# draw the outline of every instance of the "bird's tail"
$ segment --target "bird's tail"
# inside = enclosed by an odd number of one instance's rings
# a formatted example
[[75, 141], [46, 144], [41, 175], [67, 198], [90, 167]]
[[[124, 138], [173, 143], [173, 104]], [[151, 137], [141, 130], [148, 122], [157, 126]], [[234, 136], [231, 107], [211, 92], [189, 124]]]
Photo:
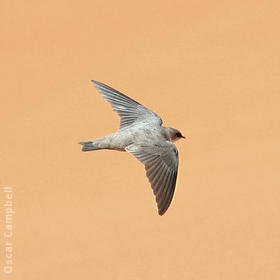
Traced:
[[80, 142], [77, 144], [83, 145], [82, 150], [83, 151], [89, 151], [101, 149], [103, 148], [99, 147], [99, 145], [96, 145], [98, 144], [94, 142], [96, 141], [88, 141], [84, 142]]

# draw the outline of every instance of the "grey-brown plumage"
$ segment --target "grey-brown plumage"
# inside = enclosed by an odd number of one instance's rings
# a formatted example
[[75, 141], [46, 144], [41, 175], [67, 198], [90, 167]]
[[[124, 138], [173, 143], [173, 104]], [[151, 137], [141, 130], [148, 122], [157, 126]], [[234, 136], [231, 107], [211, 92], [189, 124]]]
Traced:
[[91, 81], [94, 85], [107, 101], [112, 105], [114, 110], [121, 117], [120, 128], [117, 132], [99, 139], [78, 143], [83, 145], [82, 151], [87, 151], [103, 149], [111, 149], [129, 152], [145, 165], [146, 174], [151, 184], [157, 203], [159, 215], [163, 215], [169, 207], [174, 194], [178, 169], [178, 152], [176, 146], [172, 143], [180, 138], [185, 138], [178, 130], [168, 127], [162, 127], [162, 121], [159, 116], [149, 109], [118, 91], [102, 83], [95, 81]]

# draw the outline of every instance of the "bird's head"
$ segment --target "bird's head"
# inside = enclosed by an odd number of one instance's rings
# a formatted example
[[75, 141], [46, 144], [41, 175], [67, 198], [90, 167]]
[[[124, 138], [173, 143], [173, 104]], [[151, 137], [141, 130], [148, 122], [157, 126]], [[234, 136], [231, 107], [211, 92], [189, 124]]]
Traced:
[[183, 138], [185, 139], [186, 137], [181, 134], [181, 132], [176, 129], [169, 127], [165, 127], [165, 131], [166, 133], [167, 139], [172, 141], [173, 142], [174, 142], [179, 139]]

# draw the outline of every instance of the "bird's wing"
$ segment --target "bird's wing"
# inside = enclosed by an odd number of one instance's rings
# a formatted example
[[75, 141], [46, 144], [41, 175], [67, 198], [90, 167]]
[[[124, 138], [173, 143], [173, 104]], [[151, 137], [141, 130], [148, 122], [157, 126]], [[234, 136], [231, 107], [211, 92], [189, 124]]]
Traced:
[[145, 165], [146, 174], [152, 186], [153, 192], [156, 197], [157, 206], [159, 215], [163, 215], [168, 208], [172, 200], [175, 188], [178, 168], [178, 151], [173, 143], [167, 141], [163, 144], [159, 145], [148, 145], [137, 146], [134, 144], [129, 145], [125, 150], [133, 155]]
[[154, 124], [161, 125], [162, 121], [159, 116], [149, 109], [145, 107], [136, 101], [130, 98], [118, 91], [102, 83], [92, 80], [92, 82], [96, 88], [103, 96], [113, 107], [114, 111], [121, 117], [120, 128], [126, 127], [136, 123], [142, 122], [146, 122], [150, 124]]

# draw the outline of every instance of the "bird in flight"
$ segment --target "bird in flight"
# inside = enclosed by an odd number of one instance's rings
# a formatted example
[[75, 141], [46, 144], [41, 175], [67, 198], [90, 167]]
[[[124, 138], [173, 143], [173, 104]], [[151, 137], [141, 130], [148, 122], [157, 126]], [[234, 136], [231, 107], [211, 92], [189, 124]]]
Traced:
[[102, 96], [112, 105], [113, 109], [120, 117], [120, 128], [117, 132], [99, 139], [78, 143], [82, 145], [82, 151], [90, 151], [103, 149], [107, 149], [123, 151], [127, 151], [135, 157], [145, 165], [146, 173], [156, 198], [159, 215], [163, 215], [167, 210], [173, 197], [176, 183], [178, 168], [178, 151], [176, 147], [172, 142], [185, 137], [176, 129], [169, 127], [163, 127], [161, 118], [155, 113], [141, 104], [118, 91], [100, 82], [92, 80], [93, 84]]

